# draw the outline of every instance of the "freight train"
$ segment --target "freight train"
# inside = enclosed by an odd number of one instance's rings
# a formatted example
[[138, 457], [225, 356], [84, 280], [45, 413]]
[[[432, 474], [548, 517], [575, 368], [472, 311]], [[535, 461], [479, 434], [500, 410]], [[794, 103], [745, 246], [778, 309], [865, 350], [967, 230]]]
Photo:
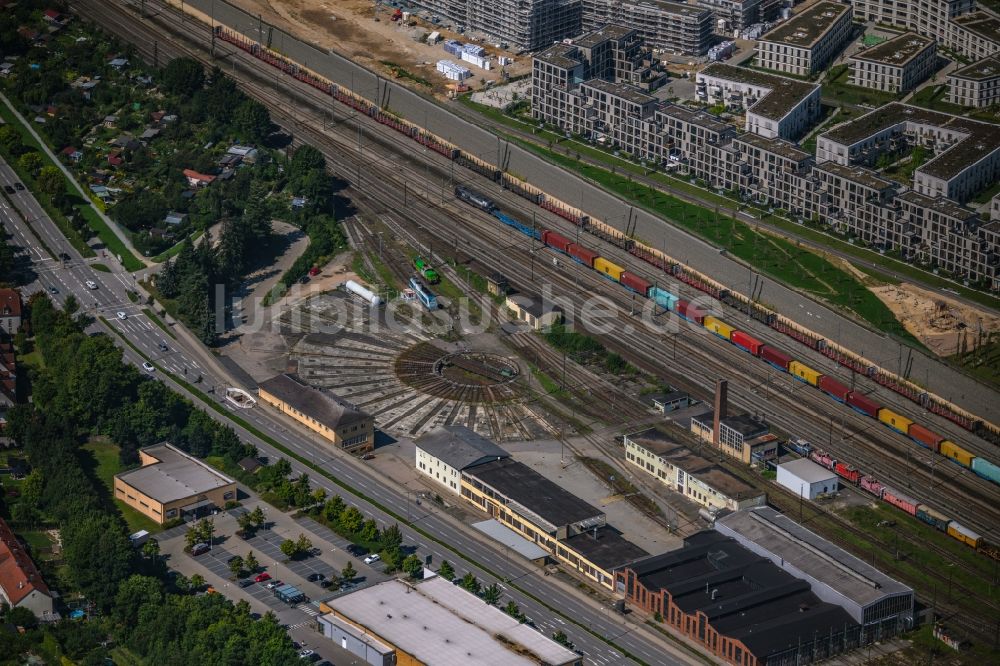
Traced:
[[616, 282], [632, 292], [651, 299], [658, 305], [703, 328], [747, 353], [790, 375], [796, 380], [820, 390], [832, 398], [900, 433], [1000, 486], [1000, 467], [967, 451], [952, 441], [877, 402], [863, 393], [853, 390], [833, 377], [820, 372], [775, 346], [768, 344], [708, 313], [696, 305], [651, 283], [608, 259], [552, 230], [541, 230], [523, 223], [500, 211], [496, 203], [483, 194], [463, 186], [461, 194], [456, 187], [456, 195], [462, 200], [488, 211], [499, 220], [547, 246], [596, 271], [609, 280]]
[[440, 281], [440, 277], [436, 271], [429, 262], [421, 257], [416, 257], [413, 262], [416, 269], [425, 280], [430, 284], [435, 284]]
[[924, 522], [936, 529], [994, 559], [1000, 559], [1000, 547], [991, 543], [969, 528], [900, 491], [879, 481], [876, 477], [866, 474], [847, 463], [839, 460], [822, 450], [813, 448], [809, 443], [802, 440], [795, 440], [787, 442], [786, 447], [832, 471], [847, 483], [856, 487]]
[[[546, 210], [562, 217], [591, 234], [615, 244], [674, 278], [726, 303], [787, 336], [825, 355], [854, 372], [859, 373], [921, 405], [926, 410], [946, 418], [996, 444], [1000, 444], [1000, 426], [987, 422], [936, 395], [930, 394], [911, 382], [873, 364], [857, 354], [829, 342], [743, 295], [726, 289], [709, 278], [658, 251], [631, 238], [507, 173], [420, 126], [396, 115], [379, 104], [325, 78], [281, 54], [237, 32], [216, 24], [214, 31], [215, 37], [234, 45], [270, 65], [435, 152], [483, 176]], [[464, 200], [490, 212], [496, 206], [489, 199], [460, 186], [455, 193]], [[677, 302], [667, 301], [677, 312], [683, 316]], [[634, 291], [640, 291], [628, 285], [628, 276], [623, 284]], [[660, 297], [650, 296], [660, 304]]]

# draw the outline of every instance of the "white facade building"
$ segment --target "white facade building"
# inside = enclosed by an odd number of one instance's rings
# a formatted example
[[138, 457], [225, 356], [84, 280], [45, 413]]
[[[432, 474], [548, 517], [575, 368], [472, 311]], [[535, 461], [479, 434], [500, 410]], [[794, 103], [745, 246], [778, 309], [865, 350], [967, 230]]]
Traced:
[[802, 458], [793, 461], [777, 465], [777, 483], [804, 499], [813, 500], [820, 494], [838, 491], [839, 484], [837, 475], [831, 471], [806, 458]]

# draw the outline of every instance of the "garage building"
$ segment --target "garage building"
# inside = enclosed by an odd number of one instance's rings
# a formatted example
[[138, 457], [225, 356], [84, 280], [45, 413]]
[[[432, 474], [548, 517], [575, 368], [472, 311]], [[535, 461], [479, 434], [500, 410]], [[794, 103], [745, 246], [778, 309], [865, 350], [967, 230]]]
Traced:
[[839, 486], [837, 475], [825, 468], [806, 458], [804, 458], [777, 465], [777, 483], [803, 498], [812, 500], [822, 493], [828, 493], [837, 491]]

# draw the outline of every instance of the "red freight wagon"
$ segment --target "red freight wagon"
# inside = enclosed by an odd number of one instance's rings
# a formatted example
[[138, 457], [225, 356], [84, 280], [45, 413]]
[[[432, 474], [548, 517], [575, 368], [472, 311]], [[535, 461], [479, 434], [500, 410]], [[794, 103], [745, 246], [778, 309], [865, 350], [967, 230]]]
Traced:
[[916, 514], [916, 510], [919, 502], [889, 487], [885, 487], [882, 498], [888, 503], [904, 511], [912, 516]]
[[737, 330], [731, 334], [731, 341], [736, 345], [754, 355], [759, 356], [764, 345], [761, 341], [741, 331]]
[[822, 374], [816, 385], [822, 390], [841, 402], [845, 402], [849, 395], [850, 391], [848, 387], [831, 377]]
[[769, 345], [764, 345], [761, 350], [760, 357], [773, 365], [787, 372], [792, 357], [776, 348]]
[[844, 462], [837, 462], [834, 466], [834, 472], [848, 481], [854, 484], [858, 483], [860, 476], [860, 471]]
[[878, 413], [882, 406], [858, 392], [850, 392], [845, 403], [856, 410], [873, 418], [877, 418]]
[[568, 248], [572, 244], [570, 240], [563, 236], [555, 232], [547, 230], [542, 235], [542, 241], [547, 245], [563, 252], [568, 252]]
[[917, 423], [912, 423], [909, 428], [908, 435], [918, 443], [927, 447], [938, 453], [941, 443], [945, 438], [940, 435]]
[[595, 260], [599, 255], [599, 254], [578, 244], [572, 243], [567, 247], [567, 253], [573, 258], [587, 266], [592, 268]]
[[627, 271], [623, 271], [620, 277], [619, 282], [626, 287], [644, 296], [648, 295], [649, 291], [653, 284]]
[[884, 487], [878, 480], [873, 477], [865, 475], [860, 480], [860, 487], [877, 497], [881, 497]]
[[676, 310], [680, 315], [689, 320], [697, 323], [702, 324], [705, 316], [704, 312], [697, 307], [685, 300], [678, 300], [676, 304]]
[[810, 453], [810, 458], [815, 462], [829, 469], [833, 469], [834, 463], [834, 459], [826, 452], [819, 450], [815, 450]]

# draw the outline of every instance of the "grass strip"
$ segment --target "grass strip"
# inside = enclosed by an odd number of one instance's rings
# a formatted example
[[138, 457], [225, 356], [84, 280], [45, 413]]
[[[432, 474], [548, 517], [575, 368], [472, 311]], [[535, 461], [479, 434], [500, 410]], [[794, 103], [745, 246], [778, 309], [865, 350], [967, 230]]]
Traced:
[[179, 241], [171, 247], [157, 255], [151, 258], [152, 261], [158, 263], [162, 263], [177, 255], [183, 247], [184, 243], [188, 240], [194, 243], [204, 234], [204, 230], [198, 230], [189, 237]]
[[327, 472], [323, 468], [281, 444], [238, 415], [230, 412], [197, 388], [158, 365], [115, 328], [102, 316], [98, 316], [105, 326], [112, 331], [137, 354], [151, 363], [164, 375], [215, 411], [281, 452], [289, 458], [293, 459], [351, 494], [375, 507], [398, 522], [407, 526], [427, 539], [452, 552], [459, 558], [505, 582], [507, 586], [514, 588], [552, 613], [562, 617], [643, 666], [650, 666], [647, 662], [635, 655], [571, 616], [564, 613], [550, 604], [545, 600], [515, 582], [497, 574], [488, 567], [476, 561], [446, 541], [440, 539], [373, 498]]

